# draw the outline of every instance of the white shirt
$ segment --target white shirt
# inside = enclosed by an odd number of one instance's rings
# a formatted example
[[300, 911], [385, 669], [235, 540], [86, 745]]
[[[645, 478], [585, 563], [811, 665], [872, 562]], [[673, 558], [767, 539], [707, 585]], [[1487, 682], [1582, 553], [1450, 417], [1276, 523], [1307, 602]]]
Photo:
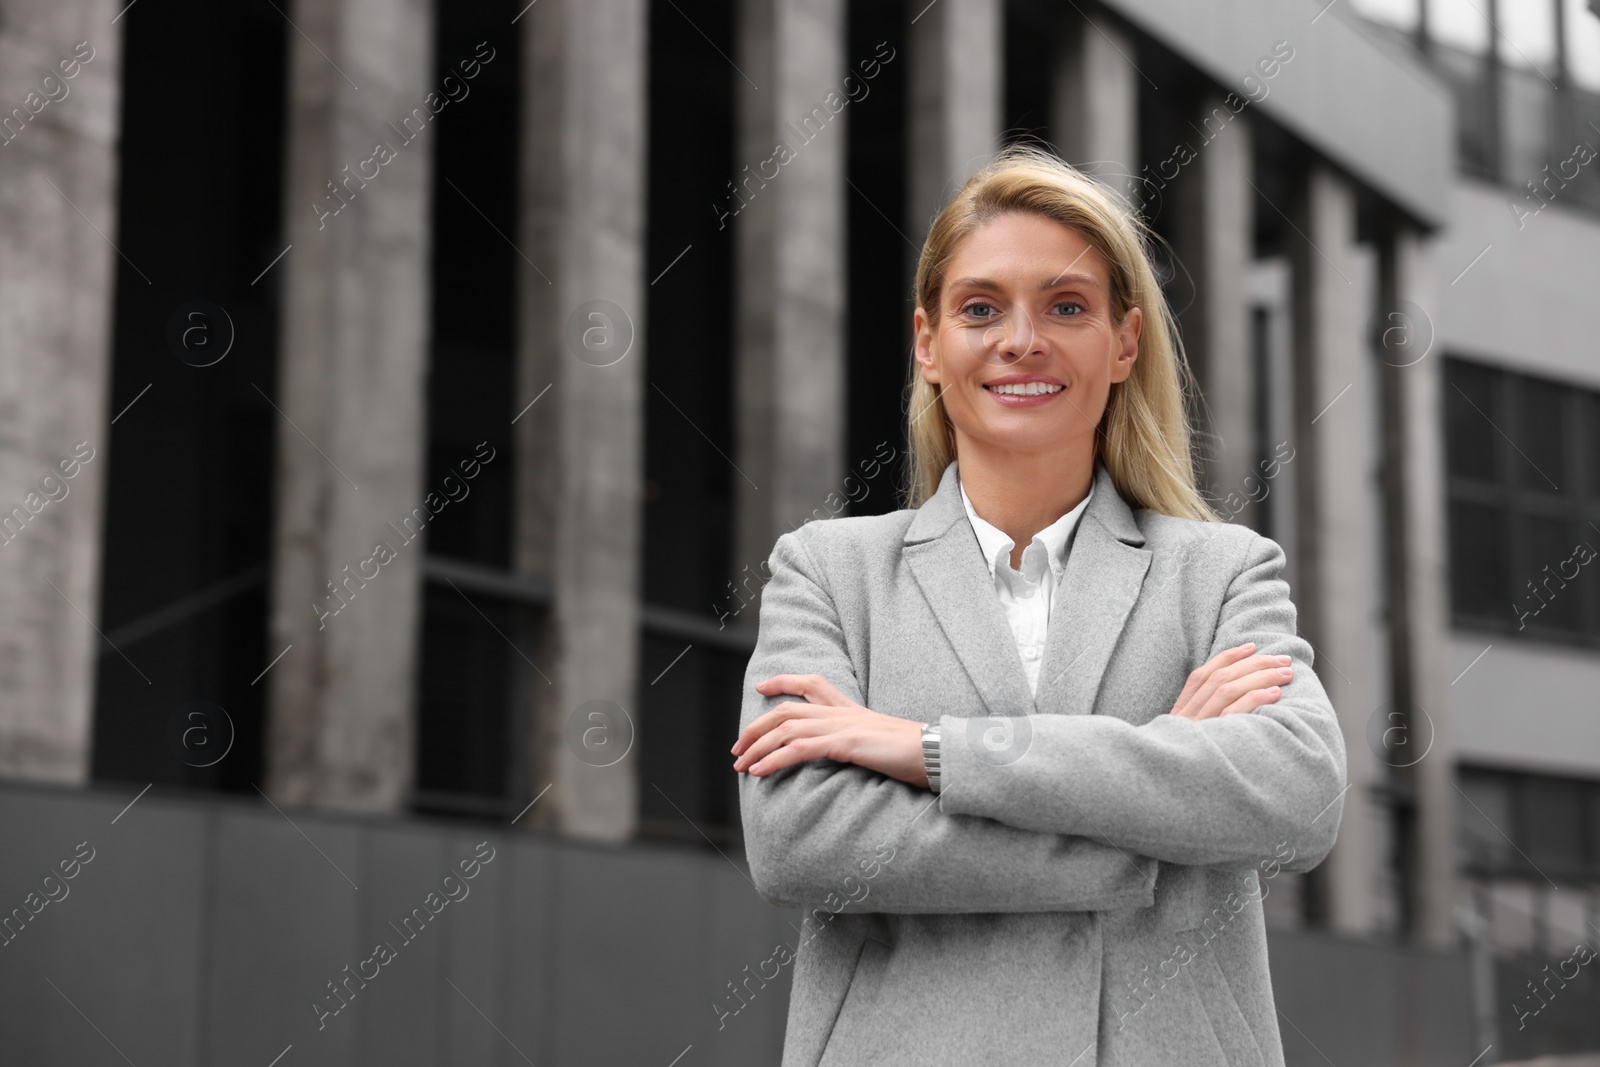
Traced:
[[961, 491], [962, 501], [978, 541], [1015, 639], [1031, 690], [1036, 693], [1055, 588], [1064, 574], [1068, 542], [1094, 491], [1091, 483], [1090, 492], [1078, 505], [1036, 535], [1023, 553], [1021, 571], [1010, 566], [1010, 555], [1016, 543], [1003, 532], [976, 514], [963, 485]]

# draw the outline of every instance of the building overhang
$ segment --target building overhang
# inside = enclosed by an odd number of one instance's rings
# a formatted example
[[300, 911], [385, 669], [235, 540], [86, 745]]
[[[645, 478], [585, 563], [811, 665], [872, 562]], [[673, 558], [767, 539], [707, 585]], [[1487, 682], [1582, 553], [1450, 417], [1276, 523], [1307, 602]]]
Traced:
[[1447, 193], [1456, 162], [1454, 102], [1450, 90], [1416, 58], [1371, 35], [1348, 15], [1316, 0], [1219, 0], [1204, 5], [1185, 0], [1109, 0], [1107, 7], [1223, 85], [1246, 95], [1243, 79], [1282, 40], [1294, 49], [1292, 60], [1255, 91], [1251, 108], [1277, 123], [1427, 229], [1446, 223]]

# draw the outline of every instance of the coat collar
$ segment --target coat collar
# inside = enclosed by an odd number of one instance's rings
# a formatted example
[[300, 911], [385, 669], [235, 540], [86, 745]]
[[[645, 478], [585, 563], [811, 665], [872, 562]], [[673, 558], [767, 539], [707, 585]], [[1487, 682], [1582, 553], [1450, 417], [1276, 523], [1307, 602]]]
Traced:
[[921, 591], [985, 703], [983, 709], [939, 708], [938, 713], [980, 718], [986, 715], [1072, 714], [1091, 713], [1104, 669], [1143, 583], [1151, 556], [1129, 506], [1117, 491], [1104, 464], [1095, 463], [1095, 488], [1072, 539], [1063, 579], [1056, 589], [1036, 695], [1029, 692], [1027, 677], [977, 538], [963, 506], [956, 462], [952, 461], [943, 472], [937, 491], [918, 510], [904, 536], [904, 555]]

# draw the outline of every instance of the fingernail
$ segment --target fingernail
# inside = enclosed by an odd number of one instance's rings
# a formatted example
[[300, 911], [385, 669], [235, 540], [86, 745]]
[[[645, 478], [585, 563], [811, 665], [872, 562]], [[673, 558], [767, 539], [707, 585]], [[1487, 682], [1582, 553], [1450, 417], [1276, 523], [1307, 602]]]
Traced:
[[1276, 657], [1277, 661], [1283, 664], [1288, 664], [1292, 663], [1292, 658], [1287, 655], [1280, 655]]

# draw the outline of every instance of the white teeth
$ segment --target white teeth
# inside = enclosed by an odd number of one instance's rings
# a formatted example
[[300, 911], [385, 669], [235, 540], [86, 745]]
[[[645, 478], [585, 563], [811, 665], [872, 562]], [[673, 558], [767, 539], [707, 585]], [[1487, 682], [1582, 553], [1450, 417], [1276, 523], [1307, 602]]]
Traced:
[[1031, 383], [992, 385], [985, 386], [990, 390], [999, 393], [1011, 395], [1038, 395], [1059, 392], [1064, 386], [1038, 382]]

